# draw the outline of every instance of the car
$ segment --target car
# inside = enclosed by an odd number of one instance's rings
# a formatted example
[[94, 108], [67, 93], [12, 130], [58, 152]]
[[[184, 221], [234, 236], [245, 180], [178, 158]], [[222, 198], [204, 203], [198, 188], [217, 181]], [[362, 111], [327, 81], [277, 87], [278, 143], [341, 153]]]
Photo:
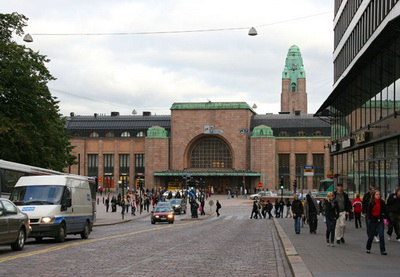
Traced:
[[20, 211], [16, 205], [12, 202], [4, 198], [0, 198], [0, 245], [10, 245], [13, 251], [19, 251], [23, 249], [25, 244], [26, 239], [29, 235], [31, 231], [30, 221], [29, 220], [28, 215]]
[[172, 206], [173, 210], [179, 214], [183, 213], [182, 212], [186, 214], [187, 204], [185, 199], [172, 199], [171, 198], [170, 203]]
[[257, 200], [261, 199], [263, 197], [275, 197], [278, 195], [275, 193], [273, 193], [269, 191], [261, 191], [261, 192], [254, 194], [250, 195], [250, 199]]
[[159, 207], [166, 207], [170, 209], [172, 212], [173, 210], [173, 208], [170, 202], [158, 202], [156, 206], [156, 208]]
[[169, 224], [173, 224], [174, 222], [174, 211], [167, 207], [156, 207], [154, 211], [151, 212], [151, 223], [154, 224], [157, 222], [168, 222]]

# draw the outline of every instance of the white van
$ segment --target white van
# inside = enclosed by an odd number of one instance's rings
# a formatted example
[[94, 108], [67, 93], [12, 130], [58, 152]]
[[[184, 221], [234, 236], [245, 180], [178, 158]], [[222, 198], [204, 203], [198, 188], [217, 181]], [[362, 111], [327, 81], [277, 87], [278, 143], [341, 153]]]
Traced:
[[37, 241], [41, 241], [43, 237], [54, 237], [57, 242], [63, 242], [67, 234], [80, 234], [83, 239], [87, 239], [92, 229], [95, 218], [95, 203], [92, 199], [93, 192], [91, 192], [90, 183], [90, 178], [76, 175], [50, 175], [46, 176], [28, 176], [20, 178], [11, 193], [10, 200], [18, 206], [20, 210], [28, 215], [32, 229], [29, 237], [34, 237]]

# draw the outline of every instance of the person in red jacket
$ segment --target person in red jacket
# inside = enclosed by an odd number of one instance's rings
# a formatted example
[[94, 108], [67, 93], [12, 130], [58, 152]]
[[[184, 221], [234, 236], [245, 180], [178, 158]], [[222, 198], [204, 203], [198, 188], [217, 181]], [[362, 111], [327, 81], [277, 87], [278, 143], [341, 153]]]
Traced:
[[361, 221], [362, 205], [362, 201], [360, 198], [360, 194], [356, 194], [356, 197], [352, 202], [353, 211], [355, 216], [355, 227], [358, 228], [358, 225], [361, 229]]

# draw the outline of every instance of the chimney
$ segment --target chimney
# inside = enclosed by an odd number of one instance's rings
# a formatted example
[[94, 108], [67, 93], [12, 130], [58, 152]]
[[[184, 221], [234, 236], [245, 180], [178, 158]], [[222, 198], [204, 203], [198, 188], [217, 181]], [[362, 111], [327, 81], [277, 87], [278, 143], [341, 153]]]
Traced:
[[70, 115], [70, 117], [74, 117], [75, 116], [74, 112], [71, 112]]
[[115, 112], [111, 112], [111, 116], [119, 116], [119, 112], [117, 112], [113, 111]]
[[151, 112], [149, 111], [143, 111], [143, 116], [151, 116]]

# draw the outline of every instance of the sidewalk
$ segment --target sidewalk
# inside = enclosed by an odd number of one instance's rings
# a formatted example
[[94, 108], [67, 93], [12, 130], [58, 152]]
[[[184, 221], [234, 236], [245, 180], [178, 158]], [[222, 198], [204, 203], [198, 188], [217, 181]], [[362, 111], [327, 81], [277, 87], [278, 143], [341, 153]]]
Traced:
[[[388, 241], [385, 230], [385, 244], [388, 255], [383, 257], [380, 253], [379, 243], [373, 243], [370, 255], [366, 253], [366, 245], [367, 237], [365, 223], [362, 227], [356, 230], [354, 220], [346, 222], [345, 243], [330, 247], [326, 245], [326, 240], [325, 236], [326, 226], [321, 215], [318, 219], [318, 227], [317, 234], [310, 234], [308, 225], [304, 225], [299, 235], [295, 234], [294, 227], [294, 222], [292, 218], [282, 218], [274, 219], [280, 238], [284, 246], [288, 260], [292, 267], [295, 276], [339, 276], [380, 276], [396, 276], [399, 272], [400, 243], [396, 241]], [[361, 222], [364, 223], [364, 217]], [[391, 237], [395, 239], [395, 235]]]

